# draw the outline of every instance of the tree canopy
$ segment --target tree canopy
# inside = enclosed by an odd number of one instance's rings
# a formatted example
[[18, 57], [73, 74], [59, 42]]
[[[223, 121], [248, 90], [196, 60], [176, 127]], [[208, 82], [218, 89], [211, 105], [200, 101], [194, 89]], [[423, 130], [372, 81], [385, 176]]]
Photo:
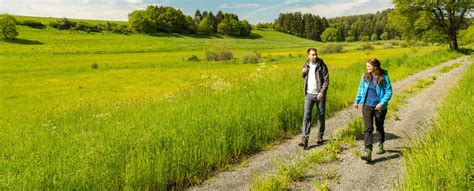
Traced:
[[[398, 38], [400, 35], [398, 31], [391, 27], [387, 26], [388, 21], [387, 16], [391, 9], [389, 9], [371, 14], [367, 14], [348, 16], [338, 17], [327, 19], [324, 17], [307, 13], [303, 14], [299, 12], [291, 13], [281, 13], [274, 23], [273, 26], [276, 30], [305, 38], [319, 41], [322, 40], [322, 33], [329, 27], [336, 29], [337, 33], [339, 33], [337, 41], [341, 41], [345, 39], [350, 40], [348, 41], [365, 39], [366, 35], [372, 37], [375, 33], [378, 37], [385, 33], [384, 38], [390, 39], [393, 38]], [[335, 32], [332, 28], [330, 32]]]
[[15, 18], [12, 16], [8, 14], [3, 14], [5, 15], [0, 15], [0, 31], [4, 38], [8, 40], [9, 39], [16, 38], [14, 37], [18, 36], [18, 31], [17, 33], [16, 26], [17, 22]]
[[406, 39], [419, 39], [426, 37], [435, 36], [439, 38], [445, 38], [449, 41], [450, 49], [454, 50], [458, 49], [457, 36], [460, 29], [467, 28], [467, 18], [473, 9], [474, 3], [470, 0], [418, 0], [414, 1], [402, 0], [393, 0], [395, 7], [394, 11], [389, 14], [389, 25], [395, 28], [401, 32]]
[[140, 33], [151, 34], [162, 32], [168, 33], [172, 32], [177, 33], [195, 33], [208, 34], [217, 33], [227, 35], [242, 36], [246, 36], [250, 35], [251, 29], [251, 25], [246, 21], [239, 21], [238, 16], [234, 14], [220, 11], [215, 15], [212, 12], [196, 10], [194, 17], [184, 15], [179, 9], [167, 6], [156, 6], [150, 5], [144, 10], [136, 10], [129, 14], [129, 23], [133, 30]]

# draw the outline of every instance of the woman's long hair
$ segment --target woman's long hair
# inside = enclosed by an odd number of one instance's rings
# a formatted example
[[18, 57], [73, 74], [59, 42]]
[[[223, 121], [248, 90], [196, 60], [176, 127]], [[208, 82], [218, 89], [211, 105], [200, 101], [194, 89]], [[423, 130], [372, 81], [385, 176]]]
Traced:
[[377, 77], [377, 79], [376, 84], [379, 85], [383, 83], [383, 76], [385, 75], [383, 69], [382, 71], [380, 61], [375, 58], [372, 58], [367, 61], [367, 63], [368, 63], [374, 67], [374, 69], [371, 74], [366, 71], [364, 77], [365, 80], [370, 82], [372, 79], [372, 75]]

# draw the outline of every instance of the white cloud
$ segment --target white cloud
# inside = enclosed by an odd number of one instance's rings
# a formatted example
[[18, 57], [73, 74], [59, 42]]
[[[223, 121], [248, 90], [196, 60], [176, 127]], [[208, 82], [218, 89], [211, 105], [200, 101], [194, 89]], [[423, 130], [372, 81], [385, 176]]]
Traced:
[[288, 5], [298, 3], [302, 1], [299, 0], [288, 0], [283, 3], [284, 5]]
[[143, 3], [143, 1], [141, 0], [126, 0], [126, 2], [134, 4], [139, 3]]
[[365, 4], [370, 2], [368, 1], [370, 0], [354, 0], [356, 1], [351, 1], [339, 3], [327, 4], [318, 4], [306, 7], [302, 7], [289, 9], [288, 13], [289, 12], [295, 12], [310, 13], [326, 17], [333, 17], [345, 15], [348, 11], [352, 11], [359, 8]]
[[146, 0], [147, 2], [140, 0], [71, 0], [67, 1], [61, 0], [0, 0], [0, 13], [7, 13], [17, 15], [52, 17], [61, 17], [74, 18], [87, 19], [110, 20], [115, 20], [126, 21], [129, 13], [135, 10], [145, 8], [147, 4], [151, 3], [159, 5], [167, 2], [167, 0]]
[[255, 8], [259, 7], [259, 5], [254, 3], [224, 3], [220, 5], [219, 4], [219, 8], [228, 9], [238, 8], [236, 9], [244, 8]]

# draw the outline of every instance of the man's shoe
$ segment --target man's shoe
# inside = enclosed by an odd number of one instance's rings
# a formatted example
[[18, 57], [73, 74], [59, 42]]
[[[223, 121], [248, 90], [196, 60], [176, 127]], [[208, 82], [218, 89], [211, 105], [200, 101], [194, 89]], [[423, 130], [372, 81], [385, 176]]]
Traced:
[[369, 162], [370, 160], [371, 162], [371, 152], [373, 152], [369, 149], [365, 149], [361, 156], [361, 159]]
[[383, 144], [382, 143], [378, 143], [375, 149], [375, 153], [378, 154], [383, 154], [385, 152], [383, 148]]
[[323, 143], [324, 143], [323, 139], [321, 135], [318, 135], [317, 140], [317, 144], [319, 144], [319, 145]]
[[302, 141], [297, 145], [303, 147], [303, 149], [306, 149], [308, 146], [308, 138], [304, 137], [302, 137]]

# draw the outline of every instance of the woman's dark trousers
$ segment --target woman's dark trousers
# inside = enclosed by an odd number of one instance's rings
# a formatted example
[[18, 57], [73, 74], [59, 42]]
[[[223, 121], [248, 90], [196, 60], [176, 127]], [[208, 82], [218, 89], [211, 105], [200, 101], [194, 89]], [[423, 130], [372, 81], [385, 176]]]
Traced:
[[383, 144], [385, 140], [384, 123], [385, 118], [387, 113], [387, 109], [383, 110], [374, 110], [376, 109], [366, 105], [363, 105], [362, 110], [365, 128], [364, 133], [364, 142], [365, 148], [372, 150], [372, 146], [374, 137], [373, 130], [374, 132], [374, 119], [375, 117], [376, 132], [379, 134], [377, 142]]

